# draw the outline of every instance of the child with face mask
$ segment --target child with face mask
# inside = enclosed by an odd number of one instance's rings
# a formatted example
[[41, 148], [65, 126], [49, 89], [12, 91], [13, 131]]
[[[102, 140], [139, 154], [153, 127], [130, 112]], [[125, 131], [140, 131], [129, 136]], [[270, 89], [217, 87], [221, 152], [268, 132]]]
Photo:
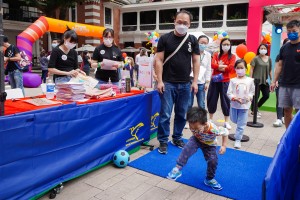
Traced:
[[248, 118], [248, 112], [255, 90], [254, 82], [253, 78], [250, 78], [245, 75], [246, 74], [247, 66], [246, 62], [242, 59], [237, 60], [234, 66], [237, 76], [236, 78], [232, 78], [230, 81], [227, 93], [228, 96], [231, 101], [230, 112], [230, 118], [233, 123], [238, 124], [235, 133], [235, 139], [234, 148], [241, 148], [241, 142], [245, 126], [246, 126]]
[[226, 151], [227, 137], [229, 132], [226, 128], [222, 127], [218, 127], [214, 124], [207, 121], [207, 112], [204, 108], [200, 107], [192, 107], [187, 114], [187, 120], [189, 124], [189, 127], [193, 135], [190, 138], [183, 148], [183, 149], [176, 162], [177, 162], [176, 166], [168, 174], [167, 178], [171, 180], [175, 180], [182, 175], [182, 168], [186, 165], [189, 158], [200, 148], [202, 151], [205, 159], [207, 163], [207, 172], [206, 177], [204, 180], [204, 184], [208, 186], [215, 190], [222, 190], [222, 186], [214, 179], [218, 163], [218, 158], [216, 148], [217, 144], [217, 140], [216, 136], [222, 136], [222, 145], [219, 151], [219, 154], [223, 155]]

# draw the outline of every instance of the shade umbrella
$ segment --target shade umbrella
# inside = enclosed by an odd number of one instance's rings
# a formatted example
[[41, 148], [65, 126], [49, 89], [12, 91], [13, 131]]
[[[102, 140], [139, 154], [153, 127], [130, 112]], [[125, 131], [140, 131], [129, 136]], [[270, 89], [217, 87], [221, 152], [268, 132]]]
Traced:
[[83, 51], [88, 50], [86, 51], [93, 52], [94, 51], [96, 47], [93, 46], [88, 44], [87, 45], [83, 45], [83, 46], [76, 49], [74, 50], [79, 51]]

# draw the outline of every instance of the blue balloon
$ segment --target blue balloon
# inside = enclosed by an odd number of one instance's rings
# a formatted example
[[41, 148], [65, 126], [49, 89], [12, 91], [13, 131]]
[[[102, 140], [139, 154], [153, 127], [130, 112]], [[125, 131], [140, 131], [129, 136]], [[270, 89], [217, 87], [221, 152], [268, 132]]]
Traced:
[[222, 34], [224, 37], [227, 36], [227, 32], [223, 32]]
[[113, 161], [116, 166], [120, 168], [122, 168], [126, 167], [130, 159], [130, 157], [127, 151], [123, 150], [120, 150], [118, 151], [114, 154]]

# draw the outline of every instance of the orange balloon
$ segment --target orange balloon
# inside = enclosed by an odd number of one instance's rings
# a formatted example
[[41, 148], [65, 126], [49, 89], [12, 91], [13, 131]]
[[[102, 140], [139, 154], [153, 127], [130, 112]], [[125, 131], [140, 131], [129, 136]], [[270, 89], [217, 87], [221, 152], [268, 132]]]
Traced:
[[245, 60], [248, 65], [256, 55], [254, 52], [247, 52], [244, 57], [244, 61]]
[[122, 52], [122, 57], [125, 59], [127, 56], [128, 55], [124, 52], [123, 54]]
[[244, 58], [244, 57], [247, 52], [247, 46], [246, 46], [243, 44], [239, 44], [236, 49], [236, 54], [237, 54], [239, 58]]

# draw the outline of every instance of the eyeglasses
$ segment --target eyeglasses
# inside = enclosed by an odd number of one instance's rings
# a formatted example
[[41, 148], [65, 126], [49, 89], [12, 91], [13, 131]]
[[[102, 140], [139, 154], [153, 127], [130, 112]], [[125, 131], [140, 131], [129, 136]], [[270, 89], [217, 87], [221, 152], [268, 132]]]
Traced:
[[230, 44], [222, 44], [222, 46], [230, 46]]

